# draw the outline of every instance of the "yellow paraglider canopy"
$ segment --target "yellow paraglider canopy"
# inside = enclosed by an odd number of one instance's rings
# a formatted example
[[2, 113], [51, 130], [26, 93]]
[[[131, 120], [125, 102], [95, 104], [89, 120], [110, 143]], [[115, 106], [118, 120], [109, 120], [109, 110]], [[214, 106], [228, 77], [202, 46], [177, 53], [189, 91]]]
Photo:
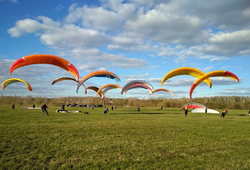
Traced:
[[[205, 75], [205, 73], [197, 69], [190, 67], [180, 67], [182, 68], [178, 68], [171, 71], [165, 75], [161, 82], [161, 86], [162, 86], [164, 82], [170, 78], [175, 77], [173, 76], [184, 75], [189, 75], [194, 77], [199, 78], [204, 75]], [[207, 84], [208, 84], [210, 88], [212, 87], [212, 83], [210, 79], [209, 78], [202, 80]]]

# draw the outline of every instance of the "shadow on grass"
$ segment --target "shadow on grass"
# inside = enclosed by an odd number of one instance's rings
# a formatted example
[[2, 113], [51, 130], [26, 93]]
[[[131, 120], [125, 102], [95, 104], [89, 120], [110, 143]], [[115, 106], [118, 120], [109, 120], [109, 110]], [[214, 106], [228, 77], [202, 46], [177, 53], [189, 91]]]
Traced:
[[233, 117], [225, 117], [227, 118], [223, 118], [226, 119], [236, 119]]
[[119, 113], [111, 113], [114, 114], [173, 114], [171, 113], [160, 113], [146, 112], [148, 113], [144, 112], [130, 112], [132, 113], [125, 112], [121, 113], [123, 112]]
[[239, 116], [248, 116], [245, 114], [236, 114]]

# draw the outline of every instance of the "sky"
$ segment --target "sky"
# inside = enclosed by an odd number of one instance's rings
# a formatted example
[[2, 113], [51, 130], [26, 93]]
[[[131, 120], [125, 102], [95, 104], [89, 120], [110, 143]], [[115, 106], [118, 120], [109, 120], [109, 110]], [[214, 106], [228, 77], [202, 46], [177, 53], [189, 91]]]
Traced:
[[[85, 94], [83, 89], [76, 93], [77, 82], [65, 80], [52, 85], [52, 83], [56, 78], [66, 76], [73, 77], [70, 73], [63, 69], [52, 65], [42, 64], [32, 65], [19, 68], [10, 74], [10, 66], [18, 59], [25, 56], [35, 54], [49, 54], [58, 56], [65, 59], [74, 65], [79, 72], [81, 78], [94, 71], [105, 70], [115, 73], [121, 80], [119, 85], [123, 87], [132, 80], [143, 80], [149, 82], [155, 89], [164, 88], [172, 91], [175, 95], [165, 92], [156, 92], [149, 97], [149, 91], [145, 89], [133, 89], [122, 95], [119, 89], [110, 90], [105, 97], [116, 98], [124, 98], [133, 97], [146, 99], [155, 98], [189, 98], [189, 91], [191, 86], [197, 78], [186, 75], [176, 76], [164, 82], [163, 86], [160, 85], [163, 78], [168, 72], [181, 67], [192, 67], [207, 73], [212, 71], [223, 70], [229, 71], [237, 75], [240, 81], [238, 82], [226, 77], [212, 77], [211, 80], [213, 85], [211, 89], [205, 83], [201, 83], [194, 91], [192, 97], [235, 96], [248, 96], [250, 92], [250, 77], [248, 73], [250, 69], [250, 0], [212, 0], [208, 1], [192, 0], [101, 0], [71, 0], [67, 1], [55, 0], [0, 0], [0, 83], [10, 78], [19, 78], [29, 83], [34, 91], [29, 91], [24, 83], [13, 83], [0, 92], [2, 96], [8, 96], [59, 97], [78, 96], [76, 97], [96, 96], [95, 92], [90, 90]], [[113, 79], [94, 77], [84, 83], [85, 87], [92, 86], [100, 87], [106, 84], [118, 84]]]

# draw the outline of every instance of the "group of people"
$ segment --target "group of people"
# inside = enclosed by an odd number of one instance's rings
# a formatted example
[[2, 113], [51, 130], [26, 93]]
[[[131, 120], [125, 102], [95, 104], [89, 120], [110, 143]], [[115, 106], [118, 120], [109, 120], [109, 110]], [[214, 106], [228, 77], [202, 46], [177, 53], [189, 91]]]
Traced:
[[[223, 110], [221, 116], [222, 117], [224, 118], [225, 116], [228, 112], [227, 110]], [[187, 116], [188, 112], [188, 107], [186, 107], [183, 109], [185, 113], [185, 116]], [[205, 108], [205, 113], [207, 113], [207, 108]], [[249, 110], [249, 114], [250, 116], [250, 112]]]
[[[44, 103], [41, 108], [43, 112], [43, 116], [46, 112], [47, 116], [49, 116], [47, 109], [49, 107]], [[221, 116], [223, 119], [225, 116], [228, 112], [227, 110], [223, 110]], [[185, 113], [185, 116], [187, 116], [188, 112], [188, 107], [186, 107], [184, 108], [183, 109]], [[104, 114], [108, 113], [109, 111], [108, 107], [105, 107]], [[12, 108], [12, 110], [15, 110], [15, 106], [13, 103]], [[64, 110], [65, 106], [66, 105], [62, 105], [62, 110]], [[140, 111], [140, 106], [138, 106], [137, 109], [137, 111]], [[205, 113], [207, 113], [207, 108], [205, 108]], [[113, 111], [114, 106], [113, 108], [113, 104], [111, 108], [112, 108]], [[35, 105], [33, 105], [33, 108], [35, 108]], [[161, 105], [161, 111], [163, 107]], [[250, 115], [250, 109], [248, 114]], [[117, 108], [115, 105], [115, 109]]]

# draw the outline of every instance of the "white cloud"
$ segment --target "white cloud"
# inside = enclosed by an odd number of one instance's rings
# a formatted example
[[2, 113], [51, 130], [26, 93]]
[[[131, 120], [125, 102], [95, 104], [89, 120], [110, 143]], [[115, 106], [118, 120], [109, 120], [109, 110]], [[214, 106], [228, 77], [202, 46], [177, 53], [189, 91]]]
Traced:
[[12, 37], [18, 37], [24, 34], [25, 33], [36, 33], [36, 35], [40, 35], [40, 38], [41, 42], [47, 45], [54, 47], [66, 48], [67, 47], [77, 47], [81, 46], [88, 47], [98, 47], [106, 45], [109, 39], [109, 37], [104, 34], [99, 32], [95, 30], [85, 29], [75, 25], [71, 24], [66, 24], [60, 27], [60, 23], [56, 22], [51, 19], [47, 17], [42, 16], [38, 16], [37, 19], [42, 21], [42, 23], [41, 23], [36, 20], [26, 19], [18, 21], [17, 21], [16, 25], [8, 30]]
[[137, 14], [132, 18], [125, 22], [125, 29], [131, 32], [135, 35], [140, 37], [148, 39], [149, 38], [154, 41], [161, 43], [171, 43], [169, 44], [185, 43], [183, 44], [194, 42], [199, 40], [198, 36], [201, 36], [202, 32], [200, 32], [203, 26], [203, 22], [196, 17], [191, 17], [176, 15], [169, 13], [164, 9], [159, 8], [155, 8], [144, 13], [142, 9], [138, 10]]
[[19, 1], [15, 0], [10, 0], [10, 2], [15, 3], [19, 3]]
[[108, 1], [104, 1], [103, 5], [102, 3], [103, 8], [109, 8], [117, 13], [118, 15], [121, 19], [125, 20], [132, 16], [133, 12], [137, 9], [136, 8], [135, 4], [129, 3], [124, 3], [123, 5], [121, 0], [110, 0]]
[[64, 25], [63, 27], [56, 30], [55, 32], [51, 33], [49, 32], [41, 35], [41, 41], [45, 44], [57, 47], [82, 47], [80, 46], [87, 47], [92, 47], [90, 48], [98, 47], [106, 45], [108, 38], [103, 34], [94, 30], [92, 30], [84, 29], [74, 25]]
[[[118, 67], [127, 69], [132, 68], [143, 68], [147, 66], [148, 64], [145, 60], [141, 59], [133, 58], [128, 58], [125, 56], [121, 54], [113, 55], [115, 54], [109, 54], [105, 52], [102, 52], [98, 49], [86, 49], [79, 48], [72, 50], [72, 55], [76, 58], [77, 58], [79, 62], [78, 65], [89, 65], [87, 64], [92, 63], [92, 66], [96, 65], [97, 66], [96, 68], [101, 65], [103, 66], [110, 67]], [[80, 70], [85, 67], [79, 66]]]
[[70, 12], [68, 16], [66, 16], [65, 21], [69, 23], [73, 23], [77, 21], [77, 20], [81, 20], [82, 24], [82, 26], [89, 29], [104, 30], [110, 30], [114, 31], [115, 29], [119, 29], [122, 22], [121, 18], [119, 16], [116, 12], [107, 10], [102, 8], [103, 7], [97, 7], [89, 8], [89, 7], [85, 5], [82, 7], [76, 7], [76, 5], [75, 4], [70, 7]]
[[208, 71], [212, 69], [214, 67], [212, 66], [208, 66], [203, 69], [204, 71]]
[[144, 73], [146, 74], [138, 75], [134, 75], [126, 76], [122, 76], [122, 78], [134, 79], [139, 78], [147, 78], [149, 75], [149, 73]]
[[58, 4], [56, 8], [54, 9], [58, 11], [59, 11], [63, 9], [64, 8], [63, 5], [59, 4]]
[[38, 21], [29, 19], [25, 19], [23, 20], [17, 21], [15, 27], [13, 27], [9, 29], [8, 28], [8, 33], [11, 34], [11, 37], [18, 37], [22, 35], [27, 32], [28, 33], [33, 33], [38, 30], [40, 29], [40, 23]]
[[[8, 31], [12, 37], [18, 37], [26, 33], [33, 33], [40, 38], [41, 42], [56, 49], [61, 48], [100, 48], [105, 47], [109, 50], [113, 50], [131, 52], [149, 52], [153, 55], [157, 55], [163, 57], [174, 57], [176, 63], [186, 62], [187, 56], [203, 59], [210, 58], [211, 62], [216, 61], [227, 60], [233, 56], [246, 56], [250, 54], [250, 49], [248, 45], [250, 41], [248, 34], [250, 35], [249, 26], [250, 22], [247, 16], [249, 9], [247, 6], [240, 6], [234, 1], [228, 4], [223, 0], [219, 2], [213, 0], [210, 2], [203, 2], [202, 4], [198, 1], [187, 2], [183, 0], [169, 1], [154, 1], [150, 0], [146, 1], [134, 0], [127, 3], [113, 0], [109, 1], [103, 0], [101, 6], [79, 6], [75, 3], [69, 7], [69, 13], [65, 18], [63, 22], [56, 22], [47, 17], [39, 16], [36, 20], [26, 19], [17, 21], [15, 26], [9, 29]], [[239, 30], [239, 25], [232, 26], [237, 23], [230, 18], [225, 19], [226, 16], [231, 18], [232, 14], [236, 15], [239, 19], [237, 20], [243, 24]], [[229, 10], [232, 8], [236, 9], [236, 11]], [[218, 24], [219, 22], [224, 24]]]
[[[42, 43], [56, 50], [61, 50], [67, 57], [71, 56], [79, 61], [77, 64], [81, 70], [85, 70], [90, 71], [98, 69], [114, 69], [117, 67], [126, 68], [153, 68], [154, 66], [147, 67], [148, 64], [146, 60], [139, 58], [130, 58], [121, 53], [123, 52], [133, 53], [138, 52], [149, 52], [151, 56], [160, 56], [167, 60], [170, 58], [174, 59], [175, 63], [185, 63], [191, 57], [202, 60], [207, 60], [211, 62], [230, 60], [230, 57], [239, 56], [246, 56], [250, 54], [250, 49], [248, 44], [250, 43], [250, 33], [249, 26], [250, 22], [248, 14], [250, 9], [244, 1], [241, 6], [235, 1], [228, 3], [224, 0], [219, 2], [215, 0], [201, 3], [197, 0], [190, 2], [183, 0], [170, 1], [136, 0], [132, 0], [128, 2], [112, 0], [109, 1], [103, 0], [101, 6], [79, 6], [75, 3], [69, 7], [69, 13], [62, 22], [52, 20], [51, 18], [43, 16], [39, 16], [35, 19], [25, 19], [17, 21], [13, 28], [8, 29], [9, 34], [13, 37], [19, 37], [26, 33], [33, 34], [39, 38]], [[233, 22], [232, 18], [241, 18]], [[119, 51], [118, 55], [113, 51]], [[111, 54], [104, 52], [108, 50]], [[231, 10], [236, 8], [236, 12]]]
[[229, 60], [229, 58], [227, 57], [215, 57], [211, 58], [210, 62], [211, 60], [211, 62], [218, 61], [222, 61]]
[[234, 80], [230, 78], [220, 77], [212, 77], [210, 78], [212, 82], [213, 87], [214, 86], [221, 85], [225, 86], [223, 85], [232, 85], [241, 83], [241, 79], [239, 82], [237, 82]]
[[[174, 81], [172, 80], [171, 79], [164, 82], [163, 85], [163, 86], [168, 87], [191, 87], [191, 85], [197, 80], [194, 78], [179, 78]], [[204, 85], [203, 83], [200, 85]]]

